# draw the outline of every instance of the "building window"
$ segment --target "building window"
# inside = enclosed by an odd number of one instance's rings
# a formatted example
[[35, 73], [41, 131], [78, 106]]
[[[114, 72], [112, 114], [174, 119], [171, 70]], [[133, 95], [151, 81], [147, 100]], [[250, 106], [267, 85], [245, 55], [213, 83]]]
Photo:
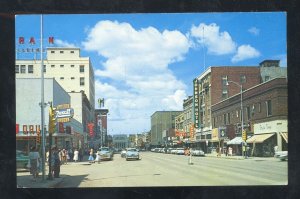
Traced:
[[54, 54], [55, 52], [56, 51], [51, 51], [51, 54]]
[[45, 74], [46, 72], [46, 65], [43, 66], [44, 72]]
[[80, 77], [80, 86], [84, 86], [84, 77]]
[[55, 65], [51, 65], [52, 68], [56, 66]]
[[231, 124], [231, 119], [230, 121], [231, 117], [230, 119], [230, 113], [227, 113], [227, 116], [228, 124]]
[[65, 53], [63, 52], [65, 51], [60, 51], [61, 54]]
[[60, 77], [61, 80], [64, 80], [64, 77]]
[[249, 121], [251, 118], [251, 114], [250, 107], [248, 105], [246, 108], [247, 112], [247, 117]]
[[74, 54], [74, 51], [70, 51], [70, 53]]
[[60, 65], [60, 67], [64, 67], [64, 65]]
[[76, 79], [74, 78], [76, 77], [71, 77], [72, 80]]
[[269, 81], [270, 80], [270, 76], [265, 76], [265, 81]]
[[240, 82], [241, 84], [246, 83], [246, 76], [244, 75], [240, 75]]
[[84, 65], [80, 65], [80, 72], [83, 73], [84, 71]]
[[28, 73], [33, 73], [33, 65], [28, 65]]
[[272, 114], [272, 105], [271, 100], [267, 100], [269, 101], [266, 101], [267, 112], [267, 116], [271, 116]]
[[222, 76], [222, 99], [224, 99], [228, 98], [228, 85], [227, 87], [228, 76]]
[[20, 71], [19, 65], [16, 65], [15, 68], [15, 73], [19, 73], [20, 72], [19, 69]]
[[26, 66], [25, 65], [21, 65], [21, 73], [26, 73]]
[[261, 113], [261, 103], [258, 103], [258, 112]]
[[71, 67], [74, 67], [74, 65], [71, 65]]
[[228, 124], [227, 123], [226, 114], [224, 114], [223, 117], [224, 125]]

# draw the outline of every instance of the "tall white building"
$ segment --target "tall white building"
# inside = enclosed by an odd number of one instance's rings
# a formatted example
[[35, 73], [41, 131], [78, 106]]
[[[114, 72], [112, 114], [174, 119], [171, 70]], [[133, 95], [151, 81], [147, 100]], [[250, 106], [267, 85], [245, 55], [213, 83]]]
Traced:
[[[71, 107], [74, 107], [74, 119], [82, 123], [83, 130], [87, 135], [87, 123], [94, 121], [95, 101], [94, 71], [89, 57], [80, 57], [80, 48], [64, 48], [52, 47], [46, 49], [46, 55], [43, 61], [44, 69], [44, 78], [54, 78], [65, 91], [69, 93], [70, 97]], [[15, 67], [16, 78], [41, 78], [41, 59], [17, 59]], [[47, 93], [46, 88], [44, 93]]]

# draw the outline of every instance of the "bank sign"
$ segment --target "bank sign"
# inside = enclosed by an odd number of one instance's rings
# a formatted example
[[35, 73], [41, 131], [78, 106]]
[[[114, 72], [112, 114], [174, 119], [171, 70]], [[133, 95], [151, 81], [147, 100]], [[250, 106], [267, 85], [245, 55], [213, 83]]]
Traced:
[[72, 118], [74, 114], [74, 109], [72, 108], [68, 108], [66, 109], [62, 109], [56, 110], [56, 118]]

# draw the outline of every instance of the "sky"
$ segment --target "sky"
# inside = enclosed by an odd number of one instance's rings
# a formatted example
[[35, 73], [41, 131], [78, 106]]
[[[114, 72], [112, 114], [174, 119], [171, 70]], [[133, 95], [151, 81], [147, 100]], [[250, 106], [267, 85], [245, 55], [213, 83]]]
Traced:
[[[90, 57], [95, 75], [95, 107], [99, 109], [97, 101], [100, 97], [105, 99], [105, 108], [109, 109], [108, 122], [108, 134], [132, 134], [145, 132], [151, 130], [151, 115], [158, 111], [177, 111], [183, 110], [183, 100], [192, 95], [192, 81], [211, 66], [258, 66], [263, 60], [270, 59], [280, 60], [281, 67], [287, 67], [286, 18], [286, 12], [243, 12], [239, 13], [176, 13], [168, 14], [164, 13], [154, 14], [78, 14], [74, 15], [60, 14], [43, 15], [43, 38], [54, 37], [54, 46], [61, 47], [80, 47], [82, 57]], [[16, 38], [23, 37], [27, 40], [31, 37], [35, 37], [37, 42], [40, 37], [40, 15], [16, 15]], [[22, 54], [17, 56], [22, 59]]]

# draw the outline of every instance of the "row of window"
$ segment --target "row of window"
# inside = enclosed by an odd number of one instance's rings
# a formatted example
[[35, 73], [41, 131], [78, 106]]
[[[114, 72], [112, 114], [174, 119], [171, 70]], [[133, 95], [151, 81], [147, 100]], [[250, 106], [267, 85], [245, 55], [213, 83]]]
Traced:
[[[214, 118], [214, 126], [216, 126], [216, 120], [219, 120], [223, 119], [223, 124], [226, 125], [231, 124], [231, 118], [235, 117], [234, 116], [234, 112], [230, 113], [227, 113], [223, 114], [223, 118], [220, 116]], [[255, 112], [256, 108], [254, 104], [253, 103], [252, 107], [246, 106], [248, 107], [244, 107], [244, 111], [247, 113], [244, 112], [243, 115], [243, 116], [247, 116], [247, 118], [243, 118], [244, 122], [246, 120], [250, 120], [253, 116]], [[269, 100], [265, 102], [266, 108], [266, 113], [267, 117], [272, 116], [272, 102], [273, 101]], [[239, 118], [240, 123], [242, 120], [241, 114], [241, 110], [236, 110], [235, 114], [237, 118]], [[261, 113], [261, 103], [258, 103], [257, 106], [257, 112], [260, 113]]]
[[[65, 51], [62, 50], [58, 52], [61, 54], [64, 54]], [[72, 50], [68, 52], [72, 53], [70, 54], [74, 54], [74, 50]], [[56, 51], [51, 51], [51, 54], [55, 54]]]
[[[20, 73], [25, 74], [26, 72], [26, 65], [16, 65], [15, 68], [15, 73]], [[33, 65], [28, 65], [27, 68], [27, 73], [34, 73], [34, 69]], [[85, 67], [84, 65], [80, 65], [79, 67], [79, 71], [80, 73], [84, 73], [84, 69]], [[46, 71], [46, 65], [44, 65], [44, 74]], [[51, 68], [54, 68], [55, 66], [56, 65], [51, 65]], [[61, 68], [65, 67], [63, 66], [65, 65], [60, 65]], [[74, 67], [74, 65], [69, 65], [72, 67]]]

